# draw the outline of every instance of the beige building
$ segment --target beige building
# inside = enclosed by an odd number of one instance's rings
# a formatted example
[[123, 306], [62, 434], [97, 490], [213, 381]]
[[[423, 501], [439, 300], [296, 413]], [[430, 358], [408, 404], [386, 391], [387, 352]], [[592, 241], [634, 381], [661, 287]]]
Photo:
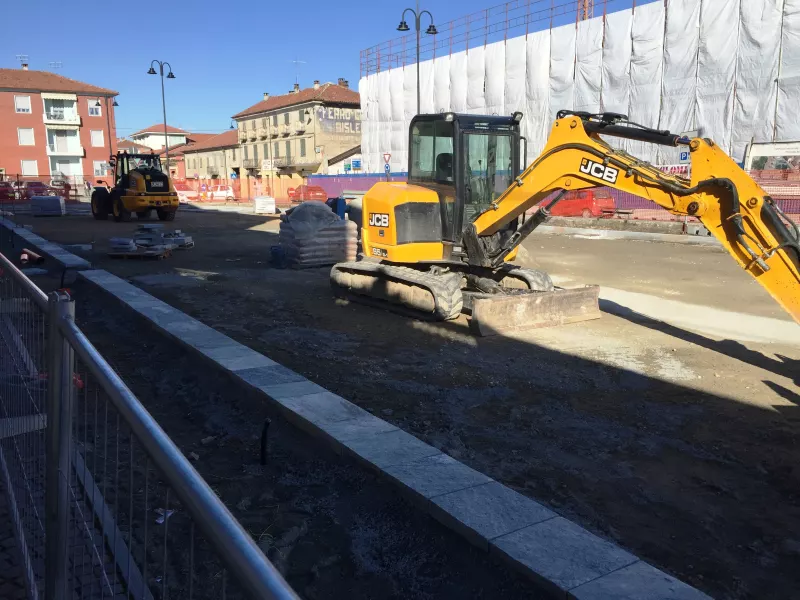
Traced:
[[269, 177], [274, 196], [282, 197], [287, 189], [303, 183], [304, 176], [316, 173], [327, 173], [328, 160], [360, 145], [361, 137], [360, 94], [350, 89], [347, 80], [339, 79], [338, 84], [314, 82], [313, 87], [301, 89], [297, 83], [288, 94], [277, 96], [264, 95], [264, 100], [232, 116], [238, 126], [237, 134], [241, 153], [241, 166], [240, 177]]
[[182, 147], [183, 157], [187, 179], [198, 179], [202, 180], [215, 179], [229, 179], [232, 173], [240, 173], [241, 159], [241, 150], [239, 146], [237, 130], [229, 130], [197, 143]]

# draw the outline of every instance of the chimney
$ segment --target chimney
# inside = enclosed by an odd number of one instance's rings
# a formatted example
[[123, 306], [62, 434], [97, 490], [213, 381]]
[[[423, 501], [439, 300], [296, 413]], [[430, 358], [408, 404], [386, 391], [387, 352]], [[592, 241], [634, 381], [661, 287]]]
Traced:
[[21, 65], [22, 70], [27, 71], [29, 66], [27, 62], [22, 62]]
[[299, 83], [295, 83], [293, 87], [293, 93], [297, 93], [301, 90], [300, 89]]
[[269, 99], [269, 94], [270, 93], [266, 92], [264, 93], [263, 94], [263, 100], [266, 101]]
[[345, 83], [345, 79], [340, 77], [338, 80], [337, 84], [344, 87]]
[[315, 90], [319, 89], [320, 85], [320, 81], [318, 80], [314, 80], [313, 85]]

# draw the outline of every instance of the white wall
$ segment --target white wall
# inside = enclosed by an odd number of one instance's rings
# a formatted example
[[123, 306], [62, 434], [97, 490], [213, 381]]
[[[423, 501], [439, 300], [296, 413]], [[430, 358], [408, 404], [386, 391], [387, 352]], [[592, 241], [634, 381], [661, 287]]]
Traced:
[[[579, 23], [558, 27], [422, 62], [422, 112], [523, 113], [522, 131], [529, 141], [529, 159], [542, 149], [558, 109], [623, 112], [635, 122], [678, 132], [700, 129], [702, 137], [710, 137], [740, 162], [747, 142], [795, 141], [800, 139], [800, 120], [795, 109], [800, 101], [800, 0], [666, 0], [660, 0]], [[392, 153], [392, 171], [407, 170], [407, 127], [416, 110], [416, 69], [414, 64], [363, 77], [360, 83], [363, 125], [362, 143], [364, 172], [382, 172], [384, 151]], [[676, 150], [626, 140], [619, 145], [644, 159], [664, 165], [677, 162]]]

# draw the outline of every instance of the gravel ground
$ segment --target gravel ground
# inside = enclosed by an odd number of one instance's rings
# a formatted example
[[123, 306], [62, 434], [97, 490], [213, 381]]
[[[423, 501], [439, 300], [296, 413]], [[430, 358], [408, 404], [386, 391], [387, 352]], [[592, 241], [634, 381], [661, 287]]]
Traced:
[[[186, 214], [174, 224], [194, 235], [198, 247], [161, 262], [112, 261], [104, 255], [103, 240], [136, 226], [94, 222], [88, 219], [30, 220], [44, 237], [65, 243], [98, 242], [87, 256], [94, 263], [132, 281], [143, 275], [160, 277], [137, 283], [153, 294], [434, 445], [475, 468], [532, 497], [718, 598], [788, 598], [800, 588], [800, 525], [798, 415], [800, 396], [800, 348], [796, 345], [761, 344], [690, 331], [649, 317], [627, 318], [605, 313], [601, 320], [503, 338], [473, 338], [463, 319], [444, 324], [421, 323], [371, 308], [333, 301], [328, 288], [327, 270], [283, 271], [268, 268], [269, 246], [276, 243], [276, 222], [246, 215]], [[592, 283], [746, 314], [786, 319], [771, 299], [719, 250], [666, 244], [537, 236], [526, 243], [532, 262], [570, 283]]]

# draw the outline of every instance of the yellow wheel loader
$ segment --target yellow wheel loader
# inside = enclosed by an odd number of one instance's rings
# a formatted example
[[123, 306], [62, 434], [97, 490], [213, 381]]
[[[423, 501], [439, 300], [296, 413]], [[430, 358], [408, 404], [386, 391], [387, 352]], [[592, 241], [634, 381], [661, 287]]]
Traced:
[[116, 155], [112, 160], [115, 184], [110, 190], [103, 187], [96, 187], [91, 196], [91, 208], [94, 219], [105, 221], [110, 213], [115, 221], [129, 221], [134, 212], [140, 219], [147, 219], [153, 210], [161, 221], [173, 221], [179, 206], [179, 198], [168, 175], [162, 171], [159, 158], [154, 154], [130, 154], [123, 152]]
[[[547, 273], [519, 267], [511, 263], [521, 242], [549, 217], [549, 211], [570, 191], [607, 186], [651, 200], [674, 214], [696, 216], [732, 256], [796, 321], [800, 322], [800, 231], [778, 206], [735, 162], [710, 140], [685, 138], [629, 122], [624, 114], [559, 111], [543, 153], [521, 172], [520, 164], [527, 165], [525, 140], [520, 135], [521, 112], [508, 117], [452, 114], [418, 115], [410, 124], [408, 183], [378, 183], [364, 195], [362, 237], [364, 260], [335, 264], [330, 275], [335, 294], [426, 319], [445, 320], [456, 318], [463, 311], [471, 313], [471, 326], [483, 335], [515, 329], [556, 325], [600, 317], [597, 285], [573, 289], [556, 289]], [[670, 175], [608, 144], [601, 135], [670, 146], [687, 146], [691, 157], [691, 179]], [[544, 205], [526, 219], [526, 212], [545, 199]]]

